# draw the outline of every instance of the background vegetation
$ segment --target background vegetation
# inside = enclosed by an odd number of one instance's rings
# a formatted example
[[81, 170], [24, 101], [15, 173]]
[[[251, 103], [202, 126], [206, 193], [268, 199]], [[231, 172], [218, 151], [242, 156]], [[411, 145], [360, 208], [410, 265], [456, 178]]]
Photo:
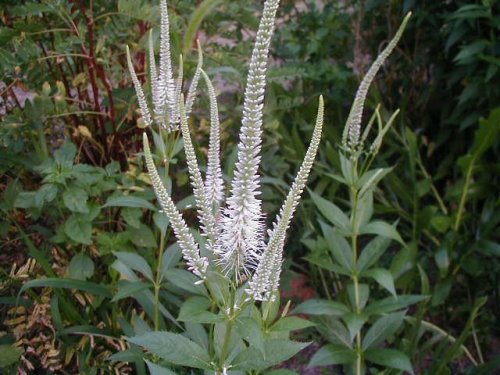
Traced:
[[[490, 374], [499, 366], [500, 266], [499, 154], [500, 102], [500, 2], [496, 0], [470, 1], [350, 0], [342, 1], [283, 1], [272, 51], [273, 62], [268, 86], [262, 171], [266, 212], [275, 212], [306, 150], [319, 94], [323, 94], [326, 102], [325, 132], [319, 158], [309, 184], [310, 191], [346, 209], [348, 198], [335, 176], [341, 173], [340, 159], [336, 150], [356, 87], [372, 61], [396, 31], [406, 11], [414, 14], [401, 42], [375, 82], [369, 97], [370, 112], [377, 108], [385, 121], [397, 108], [401, 109], [376, 162], [379, 167], [394, 167], [374, 192], [374, 214], [396, 224], [405, 245], [400, 251], [391, 250], [377, 262], [391, 271], [398, 293], [430, 296], [410, 309], [415, 319], [429, 322], [439, 329], [423, 335], [417, 328], [399, 330], [390, 343], [408, 353], [417, 373]], [[114, 252], [140, 254], [154, 268], [159, 247], [168, 245], [174, 264], [178, 259], [164, 220], [155, 208], [154, 195], [144, 170], [135, 94], [126, 68], [125, 45], [130, 46], [138, 72], [144, 72], [148, 29], [158, 25], [157, 3], [148, 0], [88, 1], [56, 0], [30, 1], [5, 0], [1, 3], [0, 52], [0, 211], [0, 368], [16, 373], [146, 373], [141, 352], [121, 339], [151, 322], [147, 300], [131, 303], [121, 285]], [[196, 66], [195, 39], [200, 39], [205, 54], [205, 70], [215, 79], [219, 93], [225, 160], [234, 160], [245, 75], [260, 4], [246, 1], [169, 1], [174, 55], [183, 54], [188, 78]], [[282, 301], [292, 299], [295, 304], [312, 297], [335, 298], [342, 280], [320, 264], [332, 251], [322, 231], [316, 203], [306, 193], [286, 247], [285, 274]], [[192, 199], [180, 141], [171, 153], [169, 180], [182, 209], [190, 206]], [[207, 99], [201, 94], [191, 125], [203, 154], [208, 127]], [[182, 300], [182, 282], [168, 279], [161, 299], [169, 311], [177, 312]], [[319, 335], [312, 327], [300, 335], [321, 343], [328, 340], [328, 324]], [[175, 324], [165, 315], [158, 324], [165, 329]], [[298, 372], [310, 358], [287, 365]], [[461, 349], [463, 343], [479, 366], [475, 367]], [[53, 285], [35, 284], [42, 276], [54, 279]], [[74, 284], [56, 283], [62, 277], [74, 280]]]

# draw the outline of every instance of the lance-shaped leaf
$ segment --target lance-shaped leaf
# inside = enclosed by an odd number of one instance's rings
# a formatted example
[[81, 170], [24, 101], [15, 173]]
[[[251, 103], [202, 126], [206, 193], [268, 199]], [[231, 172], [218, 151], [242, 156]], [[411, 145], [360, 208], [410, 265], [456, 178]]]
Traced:
[[261, 258], [255, 273], [250, 282], [248, 292], [257, 300], [268, 300], [274, 296], [278, 289], [281, 270], [281, 266], [286, 232], [288, 228], [303, 191], [316, 156], [321, 137], [324, 113], [324, 105], [322, 96], [320, 96], [317, 118], [311, 142], [307, 151], [303, 162], [287, 197], [273, 226], [268, 244]]
[[220, 156], [220, 124], [218, 112], [218, 108], [215, 90], [207, 74], [201, 69], [201, 73], [207, 86], [210, 105], [210, 116], [211, 120], [210, 129], [210, 136], [208, 152], [208, 162], [205, 183], [206, 196], [209, 203], [212, 207], [216, 206], [224, 200], [224, 184], [222, 174]]
[[396, 34], [383, 51], [381, 52], [364, 77], [358, 89], [345, 126], [342, 139], [342, 145], [346, 150], [350, 150], [352, 152], [356, 151], [360, 145], [360, 137], [362, 116], [365, 102], [369, 88], [374, 78], [379, 70], [396, 46], [400, 39], [412, 13], [408, 13], [401, 25]]
[[254, 268], [262, 251], [263, 225], [262, 221], [261, 202], [257, 197], [259, 193], [259, 179], [258, 170], [260, 159], [263, 107], [268, 55], [279, 0], [266, 0], [251, 59], [244, 100], [243, 118], [238, 147], [238, 156], [232, 184], [231, 194], [227, 202], [222, 221], [222, 230], [217, 246], [222, 264], [227, 273], [234, 273], [237, 279], [241, 279], [248, 275]]
[[128, 67], [135, 89], [142, 117], [144, 122], [146, 126], [150, 126], [152, 124], [151, 117], [145, 95], [140, 82], [136, 74], [131, 58], [129, 47], [127, 45], [126, 50]]
[[194, 195], [198, 209], [198, 215], [201, 225], [204, 234], [208, 237], [209, 247], [211, 249], [214, 243], [216, 234], [215, 231], [215, 219], [209, 203], [205, 194], [205, 190], [195, 151], [192, 142], [189, 131], [187, 119], [183, 102], [185, 101], [182, 94], [179, 101], [179, 106], [181, 114], [181, 127], [184, 143], [184, 147], [192, 186]]
[[145, 132], [143, 135], [143, 144], [146, 163], [150, 178], [157, 197], [164, 213], [168, 216], [178, 242], [188, 266], [188, 269], [200, 277], [204, 277], [208, 264], [207, 258], [200, 256], [199, 249], [182, 216], [176, 207], [163, 184], [156, 168], [151, 153], [147, 136]]

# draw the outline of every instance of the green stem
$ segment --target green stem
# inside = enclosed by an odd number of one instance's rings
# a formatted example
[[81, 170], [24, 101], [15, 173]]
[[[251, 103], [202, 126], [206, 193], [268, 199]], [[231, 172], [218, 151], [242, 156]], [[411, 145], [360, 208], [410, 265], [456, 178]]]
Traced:
[[156, 276], [154, 286], [154, 304], [155, 302], [154, 311], [154, 323], [155, 331], [159, 331], [160, 327], [160, 300], [159, 302], [160, 297], [160, 293], [162, 278], [162, 268], [164, 251], [165, 243], [165, 235], [162, 231], [160, 239], [160, 243], [158, 259], [156, 272]]
[[468, 190], [469, 190], [470, 181], [472, 177], [472, 172], [474, 163], [474, 159], [472, 159], [466, 173], [465, 181], [461, 196], [458, 210], [454, 226], [454, 231], [457, 232], [460, 226], [462, 216], [464, 208]]
[[[358, 236], [357, 229], [356, 216], [358, 201], [358, 189], [351, 185], [351, 200], [352, 204], [351, 219], [352, 236], [351, 234], [352, 260], [352, 265], [353, 269], [351, 277], [353, 281], [355, 298], [355, 308], [356, 314], [361, 314], [361, 306], [359, 284], [359, 280], [356, 268], [358, 254], [357, 241]], [[356, 353], [357, 357], [356, 364], [356, 374], [361, 375], [362, 371], [362, 353], [361, 342], [362, 344], [361, 330], [359, 330], [356, 335]], [[357, 169], [357, 162], [353, 162], [353, 169]]]
[[224, 363], [227, 357], [229, 349], [229, 345], [231, 340], [232, 332], [234, 325], [234, 312], [235, 292], [235, 288], [231, 288], [231, 296], [229, 302], [230, 303], [229, 307], [228, 322], [227, 322], [225, 335], [223, 345], [221, 352], [220, 361], [219, 365], [221, 370], [225, 369], [224, 368]]

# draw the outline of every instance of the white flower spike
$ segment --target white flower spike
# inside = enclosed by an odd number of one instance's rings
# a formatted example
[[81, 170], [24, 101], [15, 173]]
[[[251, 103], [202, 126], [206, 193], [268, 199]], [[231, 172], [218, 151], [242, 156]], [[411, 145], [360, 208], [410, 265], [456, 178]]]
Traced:
[[231, 194], [227, 201], [227, 206], [223, 212], [221, 231], [216, 247], [216, 251], [224, 268], [228, 273], [232, 272], [237, 280], [248, 277], [257, 265], [260, 256], [263, 250], [264, 224], [261, 209], [261, 202], [257, 197], [260, 188], [258, 170], [261, 158], [259, 154], [261, 147], [263, 107], [268, 56], [279, 0], [266, 0], [251, 59], [244, 102], [242, 125], [240, 132], [240, 141], [238, 145], [238, 158], [232, 183]]
[[343, 132], [342, 143], [342, 147], [347, 151], [351, 153], [359, 152], [363, 146], [360, 141], [361, 125], [364, 105], [368, 92], [369, 88], [377, 73], [396, 46], [399, 41], [408, 22], [411, 16], [411, 11], [405, 17], [397, 32], [385, 49], [381, 52], [368, 71], [359, 86]]
[[[151, 29], [149, 37], [149, 65], [151, 92], [153, 107], [153, 117], [151, 116], [145, 94], [134, 70], [128, 47], [127, 52], [128, 67], [132, 78], [137, 95], [140, 109], [145, 125], [149, 126], [155, 123], [162, 129], [169, 131], [174, 131], [179, 129], [181, 119], [180, 118], [179, 98], [182, 92], [183, 80], [183, 68], [182, 56], [179, 60], [178, 77], [176, 81], [174, 79], [171, 56], [169, 21], [167, 5], [167, 0], [160, 0], [160, 12], [161, 16], [160, 33], [160, 53], [159, 68], [157, 70]], [[203, 62], [203, 59], [199, 42], [198, 44], [198, 65], [192, 81], [189, 88], [186, 103], [186, 111], [188, 117], [190, 113], [194, 102]]]

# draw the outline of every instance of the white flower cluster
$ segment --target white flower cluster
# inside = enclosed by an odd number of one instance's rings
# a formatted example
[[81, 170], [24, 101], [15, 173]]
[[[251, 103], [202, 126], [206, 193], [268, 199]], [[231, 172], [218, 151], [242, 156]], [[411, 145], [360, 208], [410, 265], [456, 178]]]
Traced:
[[[261, 203], [257, 197], [260, 193], [259, 169], [262, 137], [262, 121], [268, 56], [279, 0], [266, 0], [252, 55], [245, 94], [243, 116], [238, 147], [238, 158], [227, 204], [222, 206], [225, 194], [220, 161], [220, 135], [218, 111], [215, 91], [208, 77], [199, 64], [194, 82], [202, 76], [207, 85], [210, 102], [211, 124], [207, 172], [203, 181], [189, 132], [187, 117], [193, 103], [193, 97], [188, 97], [185, 103], [178, 84], [174, 92], [168, 42], [168, 20], [165, 0], [162, 4], [162, 51], [160, 55], [160, 74], [156, 79], [156, 68], [152, 66], [152, 91], [156, 117], [179, 118], [191, 181], [197, 206], [202, 235], [207, 238], [207, 248], [216, 260], [210, 264], [207, 258], [200, 256], [200, 250], [181, 215], [175, 206], [162, 183], [154, 164], [146, 134], [144, 134], [144, 151], [148, 170], [160, 205], [169, 218], [189, 269], [203, 279], [209, 267], [219, 270], [239, 284], [248, 279], [247, 293], [256, 300], [269, 300], [274, 298], [278, 287], [286, 232], [304, 188], [318, 149], [323, 125], [323, 99], [320, 98], [317, 119], [310, 145], [290, 191], [272, 227], [266, 235]], [[151, 119], [144, 94], [132, 68], [132, 78], [136, 87], [139, 104], [145, 123], [151, 125]], [[160, 112], [164, 107], [174, 112]], [[154, 64], [154, 54], [149, 62]], [[177, 103], [172, 102], [172, 92]], [[174, 129], [171, 121], [169, 129]]]

